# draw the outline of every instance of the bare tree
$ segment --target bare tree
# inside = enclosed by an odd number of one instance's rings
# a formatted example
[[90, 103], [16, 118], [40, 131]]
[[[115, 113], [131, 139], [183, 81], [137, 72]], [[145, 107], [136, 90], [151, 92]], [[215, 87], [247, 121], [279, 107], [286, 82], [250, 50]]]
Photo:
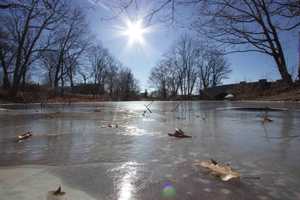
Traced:
[[300, 16], [300, 4], [298, 0], [278, 0], [273, 2], [279, 5], [280, 6], [285, 8], [281, 10], [281, 15], [285, 17], [292, 18], [296, 16]]
[[80, 62], [77, 68], [77, 79], [79, 83], [83, 83], [84, 86], [89, 82], [93, 75], [92, 73], [93, 73], [92, 67], [89, 58], [90, 48], [92, 48], [92, 46], [91, 46], [84, 51], [80, 60]]
[[176, 62], [177, 61], [171, 58], [173, 57], [166, 57], [165, 61], [164, 59], [163, 61], [165, 69], [166, 68], [165, 72], [168, 92], [168, 95], [172, 98], [176, 97], [178, 94], [178, 93], [180, 87], [181, 81], [180, 82], [182, 75], [181, 76], [180, 71], [177, 67]]
[[54, 87], [54, 82], [55, 70], [57, 59], [57, 52], [55, 51], [45, 51], [40, 53], [40, 59], [41, 65], [45, 68], [46, 72], [46, 82], [49, 87], [52, 88]]
[[204, 34], [211, 39], [222, 43], [235, 46], [243, 46], [244, 48], [232, 52], [246, 52], [253, 51], [258, 52], [272, 56], [277, 66], [279, 72], [283, 80], [288, 84], [292, 84], [292, 79], [287, 67], [285, 55], [279, 33], [282, 31], [289, 31], [294, 29], [300, 25], [299, 18], [295, 15], [291, 15], [291, 12], [288, 6], [277, 1], [265, 0], [231, 0], [233, 1], [221, 0], [213, 1], [203, 0], [199, 7], [199, 17], [194, 27], [200, 33]]
[[149, 81], [152, 86], [155, 87], [160, 97], [164, 99], [166, 99], [170, 97], [173, 98], [177, 96], [180, 85], [179, 76], [180, 74], [178, 69], [177, 68], [174, 64], [174, 59], [172, 58], [168, 57], [164, 58], [153, 68], [152, 69], [149, 77]]
[[152, 71], [149, 79], [152, 84], [157, 88], [163, 98], [167, 98], [169, 96], [177, 96], [179, 89], [181, 94], [186, 98], [190, 98], [194, 90], [195, 85], [197, 78], [197, 65], [196, 61], [197, 57], [195, 44], [197, 44], [190, 36], [184, 35], [177, 41], [175, 43], [170, 51], [167, 55]]
[[173, 55], [175, 59], [175, 64], [180, 74], [179, 78], [181, 94], [186, 98], [190, 98], [193, 92], [197, 77], [196, 61], [197, 51], [196, 47], [197, 43], [193, 38], [187, 35], [183, 35], [175, 44], [174, 50], [173, 51]]
[[299, 36], [299, 41], [298, 41], [299, 43], [298, 46], [299, 44], [298, 49], [298, 72], [297, 77], [298, 75], [298, 81], [300, 81], [300, 32], [299, 31], [298, 38]]
[[11, 83], [10, 82], [10, 75], [12, 70], [12, 66], [14, 59], [14, 54], [15, 56], [13, 49], [14, 49], [12, 45], [9, 41], [9, 37], [8, 33], [3, 31], [1, 27], [0, 30], [0, 57], [2, 72], [2, 76], [3, 88], [6, 89], [10, 88]]
[[2, 2], [0, 4], [0, 9], [11, 9], [21, 7], [25, 7], [25, 5], [23, 1], [17, 0], [11, 1], [13, 0], [2, 0]]
[[[85, 88], [100, 95], [108, 95], [112, 98], [128, 99], [132, 96], [137, 94], [138, 90], [137, 82], [132, 73], [129, 69], [123, 67], [106, 49], [101, 46], [90, 48], [90, 44], [91, 34], [88, 33], [85, 17], [81, 11], [64, 0], [3, 0], [0, 4], [1, 13], [0, 14], [0, 70], [3, 87], [10, 90], [10, 94], [13, 96], [17, 95], [18, 91], [28, 83], [32, 74], [38, 74], [43, 73], [47, 76], [45, 79], [49, 87], [53, 88], [57, 94], [63, 95], [65, 86], [71, 85], [72, 90], [76, 83], [77, 77], [81, 76], [84, 82]], [[94, 84], [88, 84], [87, 81], [93, 77]], [[89, 58], [89, 62], [85, 61], [85, 57]], [[82, 92], [82, 87], [78, 89]]]
[[3, 72], [1, 68], [0, 69], [0, 86], [1, 88], [3, 84], [3, 80], [2, 82], [3, 78]]
[[57, 93], [60, 85], [62, 95], [63, 89], [66, 81], [69, 81], [71, 87], [73, 88], [74, 82], [74, 78], [79, 61], [80, 57], [86, 49], [89, 43], [85, 39], [86, 30], [85, 17], [82, 13], [76, 9], [72, 8], [65, 15], [60, 24], [49, 37], [53, 37], [52, 38], [51, 46], [47, 50], [42, 52], [43, 61], [46, 68], [48, 72], [49, 80]]
[[5, 13], [3, 17], [6, 19], [2, 24], [4, 31], [9, 34], [9, 40], [13, 49], [14, 57], [13, 65], [14, 63], [11, 85], [11, 90], [10, 92], [12, 96], [16, 95], [20, 87], [21, 80], [25, 78], [30, 65], [36, 60], [35, 54], [45, 47], [39, 46], [39, 43], [43, 35], [53, 28], [61, 19], [65, 8], [64, 3], [60, 0], [49, 0], [45, 1], [35, 0], [27, 0], [21, 2], [26, 6], [22, 6], [15, 8], [17, 9], [12, 9]]
[[120, 100], [129, 100], [131, 96], [132, 97], [133, 97], [137, 95], [139, 91], [139, 89], [137, 81], [134, 77], [133, 73], [132, 72], [129, 68], [122, 68], [119, 73], [118, 76], [118, 89], [119, 87], [118, 95]]
[[73, 91], [74, 83], [74, 78], [77, 72], [79, 71], [80, 59], [83, 53], [86, 49], [86, 47], [90, 44], [87, 42], [82, 42], [84, 43], [79, 43], [72, 49], [73, 50], [68, 52], [65, 64], [67, 69], [67, 76], [68, 76], [71, 88]]
[[160, 96], [164, 99], [166, 99], [168, 96], [168, 90], [167, 86], [168, 73], [169, 71], [165, 62], [161, 61], [163, 62], [158, 63], [158, 65], [153, 68], [152, 67], [151, 73], [149, 78], [149, 82], [158, 90]]
[[[175, 17], [177, 9], [176, 10], [177, 6], [183, 6], [188, 5], [192, 3], [195, 3], [197, 1], [175, 0], [160, 0], [158, 1], [149, 1], [149, 5], [148, 13], [144, 13], [144, 15], [139, 17], [143, 18], [143, 21], [148, 23], [149, 25], [154, 19], [154, 18], [159, 21], [169, 22], [173, 23], [175, 21]], [[144, 3], [144, 1], [140, 0], [114, 0], [108, 1], [90, 0], [90, 3], [97, 4], [101, 4], [101, 6], [108, 8], [112, 12], [105, 17], [102, 18], [106, 20], [111, 20], [119, 18], [129, 14], [132, 9], [137, 9], [141, 6], [139, 5]]]
[[174, 97], [178, 94], [182, 95], [185, 98], [190, 98], [194, 94], [197, 80], [200, 86], [199, 89], [217, 86], [222, 83], [223, 80], [227, 78], [231, 71], [229, 64], [222, 51], [215, 47], [206, 44], [184, 34], [178, 41], [177, 40], [169, 52], [152, 70], [149, 79], [150, 83], [156, 88], [162, 98]]
[[94, 80], [94, 84], [97, 85], [97, 89], [96, 93], [99, 94], [104, 94], [105, 92], [105, 82], [107, 74], [107, 62], [111, 60], [108, 50], [103, 48], [103, 47], [99, 45], [93, 48], [92, 47], [92, 52], [90, 54], [91, 63], [92, 67]]
[[224, 56], [217, 51], [213, 52], [210, 53], [212, 53], [208, 63], [208, 65], [211, 65], [212, 71], [212, 79], [211, 86], [214, 87], [221, 84], [224, 79], [228, 79], [228, 75], [233, 71], [229, 68], [229, 64], [228, 62], [224, 57]]
[[[207, 88], [210, 86], [211, 80], [211, 76], [212, 70], [206, 59], [207, 58], [209, 58], [209, 54], [206, 53], [206, 49], [203, 49], [203, 48], [197, 52], [197, 64], [199, 75], [199, 81], [200, 85], [199, 92], [202, 88]], [[202, 46], [205, 48], [207, 47]]]
[[226, 58], [225, 58], [223, 53], [215, 47], [210, 46], [206, 45], [202, 45], [198, 55], [198, 62], [199, 76], [200, 84], [203, 88], [214, 87], [221, 84], [223, 80], [228, 78], [228, 76], [231, 72], [230, 66]]
[[79, 68], [78, 73], [82, 78], [83, 80], [83, 84], [86, 85], [87, 83], [87, 81], [89, 77], [89, 75], [82, 70], [80, 69]]
[[112, 56], [108, 61], [107, 65], [106, 78], [106, 85], [108, 92], [109, 96], [113, 99], [117, 90], [118, 73], [121, 67], [122, 67], [121, 64], [117, 64], [117, 62], [116, 61], [112, 59]]

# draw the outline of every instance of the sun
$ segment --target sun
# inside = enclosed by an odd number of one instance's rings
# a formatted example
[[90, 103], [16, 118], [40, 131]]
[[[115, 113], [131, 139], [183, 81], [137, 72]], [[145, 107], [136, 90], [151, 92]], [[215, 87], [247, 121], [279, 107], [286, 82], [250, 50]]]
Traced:
[[122, 34], [128, 37], [128, 41], [130, 45], [136, 44], [143, 45], [144, 45], [145, 41], [144, 36], [148, 31], [148, 29], [143, 26], [142, 20], [132, 21], [128, 20], [126, 22], [126, 26], [123, 28], [122, 33]]

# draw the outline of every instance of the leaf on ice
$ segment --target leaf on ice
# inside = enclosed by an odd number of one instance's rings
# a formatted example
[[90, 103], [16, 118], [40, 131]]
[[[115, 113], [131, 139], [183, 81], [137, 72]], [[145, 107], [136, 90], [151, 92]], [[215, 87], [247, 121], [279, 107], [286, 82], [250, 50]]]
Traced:
[[209, 169], [211, 172], [213, 174], [221, 178], [222, 181], [228, 181], [235, 178], [240, 178], [240, 173], [236, 171], [235, 171], [228, 165], [220, 164], [215, 161], [211, 160], [207, 160], [198, 162], [194, 165], [200, 165], [201, 167]]

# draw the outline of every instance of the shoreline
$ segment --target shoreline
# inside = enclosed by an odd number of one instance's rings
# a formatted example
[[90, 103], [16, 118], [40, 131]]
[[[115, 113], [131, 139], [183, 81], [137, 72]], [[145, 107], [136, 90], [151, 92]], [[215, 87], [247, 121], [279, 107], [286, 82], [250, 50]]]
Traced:
[[128, 102], [152, 102], [150, 101], [157, 102], [193, 102], [197, 101], [202, 102], [230, 102], [249, 103], [293, 103], [300, 104], [300, 101], [290, 100], [133, 100], [127, 101], [123, 100], [125, 101], [81, 101], [71, 102], [71, 103], [67, 101], [57, 102], [51, 102], [47, 103], [39, 102], [30, 102], [26, 103], [14, 102], [8, 102], [4, 103], [0, 102], [0, 106], [4, 106], [21, 105], [38, 105], [42, 104], [47, 105], [63, 105], [68, 104], [72, 105], [88, 104], [109, 103], [114, 102], [114, 103], [121, 102], [119, 103]]

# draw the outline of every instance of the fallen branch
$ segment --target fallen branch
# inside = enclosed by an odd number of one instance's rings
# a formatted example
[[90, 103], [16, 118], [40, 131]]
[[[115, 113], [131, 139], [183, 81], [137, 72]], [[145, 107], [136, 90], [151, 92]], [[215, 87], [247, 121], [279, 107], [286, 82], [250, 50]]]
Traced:
[[59, 186], [59, 188], [57, 190], [53, 191], [49, 191], [47, 195], [47, 200], [57, 200], [68, 199], [65, 197], [66, 193], [67, 192], [62, 191], [61, 186]]
[[148, 110], [150, 114], [151, 113], [153, 112], [150, 110], [150, 107], [154, 101], [151, 101], [148, 105], [144, 105], [146, 108], [147, 109], [143, 111], [143, 115], [144, 117]]
[[114, 124], [116, 125], [110, 123], [109, 124], [101, 126], [101, 128], [118, 128], [118, 124]]
[[19, 142], [20, 142], [31, 137], [32, 135], [33, 134], [29, 131], [20, 135], [18, 135], [17, 140]]
[[168, 133], [169, 136], [180, 138], [190, 138], [193, 136], [187, 135], [180, 129], [178, 129], [176, 128], [174, 133]]
[[55, 191], [52, 193], [55, 195], [63, 195], [66, 193], [62, 191], [61, 186], [59, 186], [59, 188]]
[[146, 106], [147, 109], [151, 114], [152, 112], [149, 107]]

